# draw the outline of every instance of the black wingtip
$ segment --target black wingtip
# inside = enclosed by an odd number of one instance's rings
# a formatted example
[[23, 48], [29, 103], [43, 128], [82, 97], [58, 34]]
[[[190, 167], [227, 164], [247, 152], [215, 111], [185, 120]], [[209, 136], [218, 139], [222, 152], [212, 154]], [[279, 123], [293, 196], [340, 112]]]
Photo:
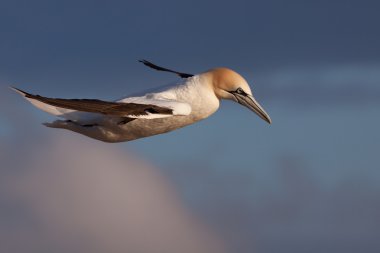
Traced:
[[25, 97], [29, 95], [30, 95], [30, 94], [22, 90], [12, 86], [9, 86], [9, 88], [21, 95]]
[[160, 67], [156, 65], [151, 62], [144, 59], [142, 59], [138, 61], [144, 64], [144, 65], [159, 71], [167, 71], [167, 69]]
[[194, 76], [193, 74], [182, 73], [180, 72], [175, 71], [156, 65], [151, 62], [144, 59], [142, 59], [138, 61], [149, 67], [158, 71], [162, 71], [169, 72], [173, 73], [181, 77], [182, 78], [188, 78]]

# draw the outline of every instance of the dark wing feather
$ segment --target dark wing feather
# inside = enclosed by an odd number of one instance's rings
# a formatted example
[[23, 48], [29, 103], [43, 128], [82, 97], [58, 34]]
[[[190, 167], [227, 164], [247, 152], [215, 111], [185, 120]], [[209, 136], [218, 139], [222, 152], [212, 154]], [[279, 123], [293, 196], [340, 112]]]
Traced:
[[143, 59], [138, 61], [149, 67], [159, 71], [163, 71], [172, 73], [176, 74], [182, 78], [188, 78], [194, 76], [193, 74], [189, 74], [175, 71], [165, 68], [158, 66], [148, 61]]
[[82, 111], [86, 112], [99, 113], [107, 115], [128, 117], [128, 115], [133, 116], [146, 115], [154, 113], [155, 114], [172, 114], [173, 110], [169, 108], [162, 107], [155, 105], [145, 104], [129, 103], [111, 102], [94, 99], [71, 99], [49, 98], [37, 95], [30, 94], [20, 90], [19, 91], [23, 93], [25, 97], [37, 100], [44, 103], [54, 106], [67, 109]]

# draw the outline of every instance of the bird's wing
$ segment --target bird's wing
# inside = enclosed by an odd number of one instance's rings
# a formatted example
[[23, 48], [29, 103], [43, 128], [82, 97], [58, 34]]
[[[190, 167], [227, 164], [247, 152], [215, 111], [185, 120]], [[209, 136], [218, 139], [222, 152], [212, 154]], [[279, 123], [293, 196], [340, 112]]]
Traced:
[[115, 116], [133, 118], [149, 118], [147, 119], [167, 117], [178, 115], [187, 115], [191, 112], [191, 108], [188, 104], [170, 100], [150, 99], [144, 99], [136, 100], [133, 102], [111, 102], [94, 99], [71, 99], [49, 98], [38, 95], [34, 95], [23, 91], [19, 89], [13, 88], [19, 93], [29, 100], [36, 101], [55, 107], [84, 112], [98, 113], [110, 116]]
[[152, 63], [148, 61], [143, 59], [138, 61], [149, 67], [156, 70], [161, 71], [173, 73], [181, 77], [182, 78], [188, 78], [194, 76], [193, 74], [189, 74], [176, 71], [172, 70], [162, 67], [159, 66]]

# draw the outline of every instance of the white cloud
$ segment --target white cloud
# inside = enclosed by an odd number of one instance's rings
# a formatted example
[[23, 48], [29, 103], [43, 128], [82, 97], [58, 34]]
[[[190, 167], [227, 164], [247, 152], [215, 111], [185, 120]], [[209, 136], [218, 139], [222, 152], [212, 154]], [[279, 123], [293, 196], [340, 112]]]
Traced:
[[0, 244], [0, 252], [147, 252], [151, 253], [160, 252], [222, 252], [221, 242], [206, 227], [183, 207], [173, 188], [158, 170], [114, 146], [80, 138], [76, 135], [58, 135], [41, 144], [36, 143], [24, 148], [19, 148], [16, 154], [14, 149], [7, 158], [2, 158], [0, 199], [3, 204], [0, 214], [0, 237], [4, 239]]

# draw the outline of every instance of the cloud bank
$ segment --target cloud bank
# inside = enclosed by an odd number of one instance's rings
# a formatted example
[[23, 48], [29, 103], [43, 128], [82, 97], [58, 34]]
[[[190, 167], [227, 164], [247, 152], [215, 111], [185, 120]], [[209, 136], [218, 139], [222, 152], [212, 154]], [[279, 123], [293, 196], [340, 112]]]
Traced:
[[89, 140], [85, 141], [76, 135], [71, 134], [69, 138], [58, 135], [48, 140], [12, 149], [0, 144], [1, 155], [0, 202], [0, 252], [140, 252], [144, 253], [165, 252], [223, 252], [221, 243], [211, 231], [185, 209], [169, 183], [155, 168], [113, 146]]

